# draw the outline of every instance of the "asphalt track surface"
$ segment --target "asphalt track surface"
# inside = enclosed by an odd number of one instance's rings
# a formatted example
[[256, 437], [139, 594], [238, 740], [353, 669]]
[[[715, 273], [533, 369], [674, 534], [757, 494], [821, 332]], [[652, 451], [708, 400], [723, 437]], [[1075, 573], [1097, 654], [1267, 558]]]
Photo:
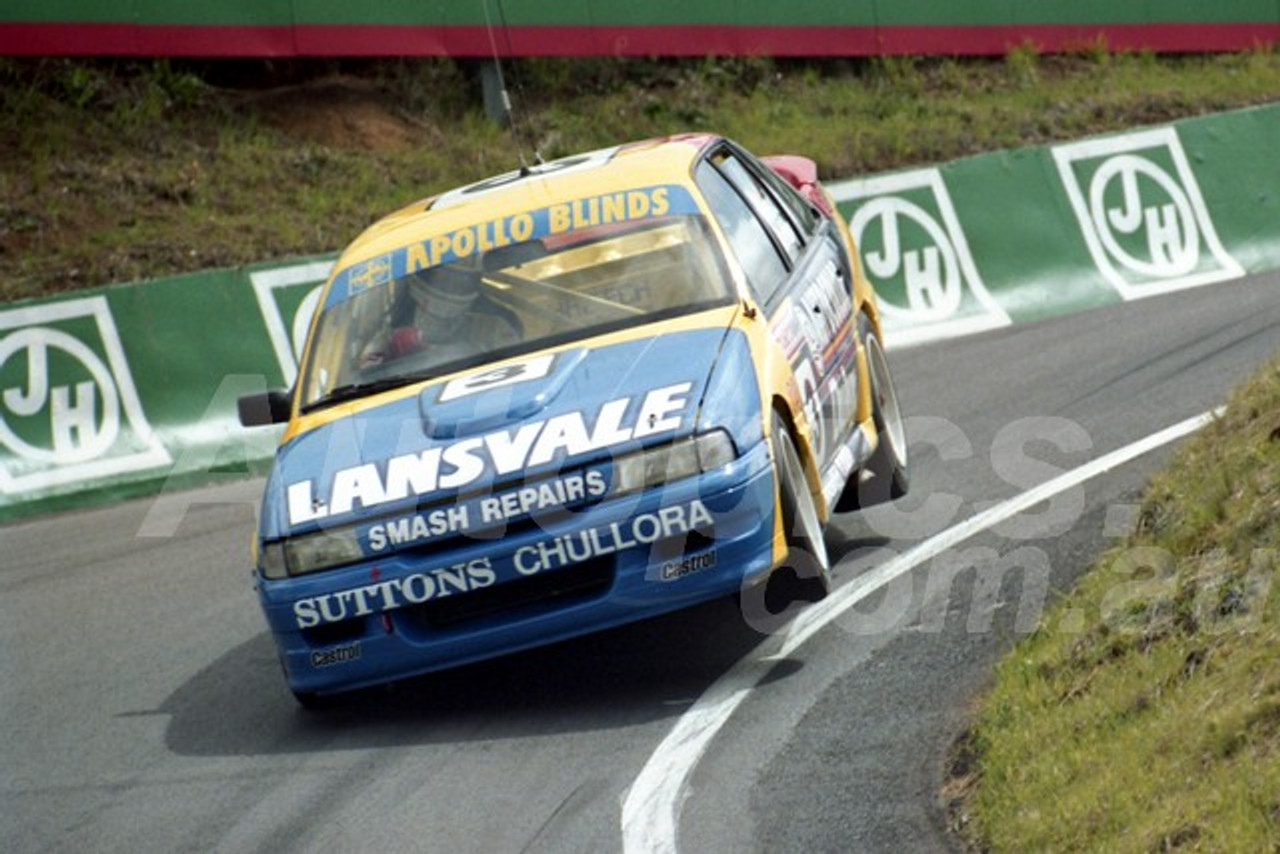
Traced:
[[[655, 750], [711, 685], [770, 640], [746, 624], [732, 602], [718, 602], [610, 632], [370, 692], [320, 716], [300, 710], [284, 687], [251, 587], [247, 555], [258, 482], [26, 521], [0, 529], [0, 836], [7, 851], [259, 851], [602, 852], [623, 850], [624, 804]], [[683, 779], [674, 842], [682, 852], [779, 851], [883, 852], [955, 850], [940, 792], [951, 746], [998, 653], [1034, 624], [1043, 599], [1066, 586], [1110, 539], [1125, 532], [1141, 484], [1169, 453], [1167, 447], [1119, 467], [958, 545], [885, 586], [783, 657], [746, 693]], [[839, 518], [827, 536], [841, 588], [926, 539], [1053, 477], [1223, 403], [1228, 390], [1280, 349], [1280, 276], [1270, 274], [889, 354], [912, 439], [913, 492], [896, 506]]]

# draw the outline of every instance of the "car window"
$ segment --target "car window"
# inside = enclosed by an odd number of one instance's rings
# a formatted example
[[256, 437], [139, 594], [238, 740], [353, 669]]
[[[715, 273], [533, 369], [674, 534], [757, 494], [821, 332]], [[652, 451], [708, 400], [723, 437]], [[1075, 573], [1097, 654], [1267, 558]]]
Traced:
[[715, 167], [705, 161], [697, 167], [695, 178], [707, 202], [726, 235], [736, 257], [745, 273], [748, 285], [756, 299], [766, 305], [787, 280], [788, 269], [777, 247], [763, 224], [744, 199]]
[[760, 173], [764, 180], [772, 189], [781, 203], [790, 211], [804, 234], [811, 235], [815, 233], [822, 221], [822, 217], [813, 204], [800, 193], [785, 179], [773, 170], [762, 164]]
[[726, 152], [713, 157], [713, 162], [725, 175], [766, 225], [793, 266], [804, 250], [804, 239], [788, 214], [770, 192], [736, 155]]
[[385, 257], [349, 266], [336, 272], [308, 351], [301, 398], [304, 409], [559, 344], [730, 303], [735, 299], [718, 243], [690, 194], [681, 187], [671, 186], [611, 194], [482, 222], [439, 235], [424, 234], [421, 241]]

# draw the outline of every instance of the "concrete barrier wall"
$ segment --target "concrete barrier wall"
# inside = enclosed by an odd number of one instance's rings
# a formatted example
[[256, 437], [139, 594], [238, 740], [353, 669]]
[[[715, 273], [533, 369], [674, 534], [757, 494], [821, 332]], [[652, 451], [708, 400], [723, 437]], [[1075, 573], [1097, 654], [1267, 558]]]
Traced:
[[1268, 106], [1054, 146], [1005, 151], [926, 168], [829, 184], [859, 243], [865, 268], [888, 314], [890, 341], [902, 345], [1240, 278], [1244, 273], [1280, 267], [1280, 145], [1280, 106]]
[[[862, 261], [886, 311], [888, 345], [900, 347], [1192, 287], [1209, 287], [1280, 264], [1280, 104], [1054, 146], [1005, 151], [940, 165], [829, 184], [860, 242]], [[239, 395], [294, 382], [297, 350], [334, 256], [320, 256], [79, 292], [62, 298], [0, 306], [0, 521], [21, 515], [265, 473], [279, 430], [240, 428], [235, 403]]]
[[0, 309], [0, 520], [32, 512], [265, 473], [281, 430], [244, 430], [237, 420], [236, 400], [243, 393], [290, 386], [296, 374], [296, 353], [333, 259], [327, 256], [88, 290], [54, 300], [19, 303]]
[[390, 2], [356, 5], [338, 0], [222, 0], [216, 3], [193, 3], [182, 0], [7, 0], [0, 12], [0, 53], [35, 55], [252, 56], [491, 56], [494, 51], [510, 56], [704, 56], [708, 55], [855, 56], [904, 53], [969, 55], [996, 54], [1028, 41], [1053, 52], [1103, 41], [1112, 48], [1169, 51], [1238, 51], [1280, 39], [1280, 0], [1161, 0], [1019, 0], [866, 0], [844, 3], [803, 0], [787, 4], [750, 0], [659, 0], [626, 4], [600, 0], [475, 0], [468, 2]]

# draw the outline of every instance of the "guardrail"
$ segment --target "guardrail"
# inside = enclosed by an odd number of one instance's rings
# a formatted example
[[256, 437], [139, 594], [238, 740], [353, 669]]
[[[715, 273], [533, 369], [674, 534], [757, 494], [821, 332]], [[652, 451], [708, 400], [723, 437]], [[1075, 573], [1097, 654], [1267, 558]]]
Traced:
[[[829, 185], [860, 242], [861, 260], [881, 299], [890, 345], [899, 347], [1239, 278], [1246, 274], [1280, 267], [1280, 104], [1051, 146], [1014, 150]], [[18, 303], [0, 308], [0, 521], [46, 511], [265, 474], [280, 432], [240, 428], [235, 410], [238, 396], [294, 382], [297, 352], [334, 256], [328, 255], [96, 289], [50, 300]]]

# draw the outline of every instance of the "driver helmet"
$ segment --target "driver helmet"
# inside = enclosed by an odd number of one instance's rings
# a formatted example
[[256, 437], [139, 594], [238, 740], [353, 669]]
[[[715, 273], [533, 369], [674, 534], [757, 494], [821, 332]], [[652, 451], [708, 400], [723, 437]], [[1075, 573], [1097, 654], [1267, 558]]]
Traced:
[[442, 265], [426, 269], [411, 278], [409, 284], [410, 295], [419, 308], [431, 317], [443, 320], [450, 320], [460, 317], [469, 309], [479, 295], [481, 277], [479, 271], [451, 265]]

